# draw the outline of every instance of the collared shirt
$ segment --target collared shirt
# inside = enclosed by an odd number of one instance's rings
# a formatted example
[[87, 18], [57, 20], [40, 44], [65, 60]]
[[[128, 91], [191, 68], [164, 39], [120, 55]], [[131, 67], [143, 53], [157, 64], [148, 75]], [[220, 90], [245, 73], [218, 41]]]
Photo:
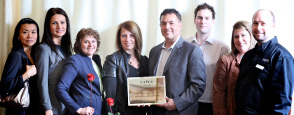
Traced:
[[195, 36], [188, 38], [187, 41], [196, 45], [197, 45], [201, 48], [203, 55], [203, 59], [205, 64], [206, 74], [206, 86], [205, 90], [203, 94], [199, 99], [199, 102], [210, 103], [212, 103], [213, 83], [213, 78], [216, 68], [216, 66], [217, 62], [222, 55], [226, 55], [229, 54], [230, 49], [229, 48], [226, 44], [214, 37], [210, 36], [205, 40], [201, 46], [200, 47], [199, 44], [196, 39], [196, 36]]
[[101, 93], [100, 91], [101, 94], [103, 90], [102, 78], [101, 73], [98, 66], [94, 61], [95, 60], [92, 60], [92, 64], [95, 71], [99, 78], [100, 89]]
[[175, 45], [180, 38], [179, 38], [173, 43], [174, 44], [167, 49], [165, 46], [165, 43], [163, 43], [161, 52], [159, 60], [159, 63], [157, 67], [156, 75], [158, 76], [162, 76], [163, 74], [164, 68], [169, 57]]
[[245, 53], [242, 59], [240, 66], [240, 70], [239, 74], [235, 88], [236, 110], [236, 114], [259, 114], [263, 115], [282, 114], [284, 115], [289, 113], [290, 108], [292, 100], [291, 98], [293, 93], [294, 67], [294, 63], [293, 56], [282, 46], [278, 42], [276, 36], [270, 40], [266, 42], [261, 45], [257, 45], [252, 49]]

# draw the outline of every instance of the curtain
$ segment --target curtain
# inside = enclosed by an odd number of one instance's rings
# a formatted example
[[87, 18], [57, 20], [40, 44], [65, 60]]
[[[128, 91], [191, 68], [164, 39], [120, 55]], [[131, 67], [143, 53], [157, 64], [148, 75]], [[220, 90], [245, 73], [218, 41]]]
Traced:
[[213, 32], [214, 36], [223, 41], [229, 46], [231, 41], [232, 27], [236, 21], [243, 20], [251, 22], [253, 13], [259, 9], [269, 9], [275, 14], [276, 20], [276, 34], [280, 43], [289, 50], [292, 55], [294, 55], [294, 45], [290, 44], [294, 41], [290, 34], [294, 32], [294, 0], [288, 0], [278, 1], [274, 0], [0, 0], [0, 36], [0, 74], [2, 75], [3, 68], [7, 57], [12, 47], [12, 39], [15, 26], [20, 19], [27, 17], [34, 19], [39, 25], [40, 29], [40, 37], [43, 33], [44, 21], [47, 10], [52, 7], [60, 7], [66, 11], [70, 19], [71, 28], [72, 44], [74, 43], [77, 32], [82, 28], [91, 27], [99, 32], [101, 39], [101, 45], [98, 53], [101, 57], [103, 63], [106, 56], [116, 51], [115, 46], [115, 35], [117, 30], [117, 26], [121, 23], [128, 20], [133, 20], [140, 26], [143, 36], [143, 47], [142, 54], [148, 56], [152, 47], [164, 41], [164, 39], [160, 32], [159, 21], [160, 13], [166, 8], [175, 8], [181, 13], [183, 26], [181, 32], [182, 37], [185, 38], [195, 36], [196, 28], [193, 21], [195, 8], [200, 4], [206, 2], [214, 7], [216, 14], [215, 25], [214, 23]]

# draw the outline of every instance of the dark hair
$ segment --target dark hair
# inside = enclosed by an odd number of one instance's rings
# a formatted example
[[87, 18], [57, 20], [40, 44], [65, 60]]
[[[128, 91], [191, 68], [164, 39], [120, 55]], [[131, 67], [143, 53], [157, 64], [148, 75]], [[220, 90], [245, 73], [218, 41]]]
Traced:
[[236, 56], [238, 56], [236, 55], [240, 52], [236, 49], [234, 42], [234, 30], [239, 29], [244, 30], [248, 32], [250, 36], [250, 45], [249, 49], [253, 48], [255, 44], [256, 43], [254, 38], [252, 34], [252, 30], [251, 25], [249, 22], [245, 21], [240, 21], [236, 22], [233, 26], [232, 34], [231, 43], [231, 55]]
[[36, 42], [32, 47], [31, 56], [34, 57], [33, 55], [34, 53], [35, 48], [38, 46], [39, 42], [39, 28], [38, 24], [32, 19], [30, 18], [24, 18], [20, 20], [16, 26], [15, 29], [13, 37], [13, 46], [11, 51], [15, 51], [20, 49], [24, 47], [23, 46], [21, 42], [22, 41], [18, 39], [19, 37], [21, 26], [24, 24], [34, 24], [37, 28], [37, 38]]
[[72, 54], [72, 46], [71, 41], [70, 28], [70, 24], [69, 19], [66, 13], [63, 9], [59, 8], [50, 8], [47, 12], [45, 19], [44, 26], [44, 32], [42, 40], [42, 43], [45, 43], [49, 45], [52, 51], [53, 50], [56, 54], [57, 52], [57, 48], [52, 38], [52, 35], [50, 29], [50, 22], [52, 17], [56, 14], [60, 14], [64, 16], [65, 16], [66, 20], [67, 26], [66, 32], [64, 36], [62, 36], [61, 42], [61, 46], [66, 55], [68, 56]]
[[164, 15], [169, 14], [175, 14], [180, 21], [182, 21], [181, 15], [177, 10], [172, 8], [173, 9], [163, 9], [165, 10], [161, 13], [159, 21], [160, 19], [161, 21], [161, 17]]
[[82, 53], [81, 46], [82, 40], [87, 36], [91, 36], [97, 40], [97, 48], [96, 50], [97, 52], [100, 45], [100, 37], [97, 31], [92, 29], [93, 28], [83, 28], [78, 32], [75, 43], [74, 44], [74, 52], [78, 54]]
[[124, 51], [123, 47], [122, 49], [121, 39], [120, 41], [121, 29], [123, 28], [129, 31], [134, 35], [135, 41], [135, 56], [139, 61], [142, 49], [142, 36], [140, 27], [133, 21], [126, 21], [122, 23], [118, 26], [118, 27], [116, 35], [116, 48], [120, 51]]
[[194, 11], [194, 18], [198, 17], [197, 16], [197, 12], [201, 10], [206, 9], [210, 10], [212, 13], [212, 18], [215, 19], [215, 14], [216, 14], [213, 7], [206, 3], [204, 3], [202, 4], [197, 6], [197, 7]]

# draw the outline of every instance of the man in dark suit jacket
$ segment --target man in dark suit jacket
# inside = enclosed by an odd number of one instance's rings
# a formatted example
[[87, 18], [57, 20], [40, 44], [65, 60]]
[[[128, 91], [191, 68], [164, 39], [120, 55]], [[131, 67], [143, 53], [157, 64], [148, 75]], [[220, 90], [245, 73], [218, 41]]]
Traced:
[[156, 106], [152, 106], [152, 115], [192, 115], [197, 114], [198, 98], [203, 94], [205, 87], [205, 77], [206, 79], [205, 67], [201, 51], [199, 47], [184, 41], [180, 34], [182, 26], [180, 13], [174, 9], [165, 9], [161, 14], [160, 19], [161, 34], [166, 38], [164, 42], [152, 48], [150, 52], [149, 59], [149, 75], [165, 76], [166, 82], [166, 97], [167, 102], [163, 104], [157, 104]]

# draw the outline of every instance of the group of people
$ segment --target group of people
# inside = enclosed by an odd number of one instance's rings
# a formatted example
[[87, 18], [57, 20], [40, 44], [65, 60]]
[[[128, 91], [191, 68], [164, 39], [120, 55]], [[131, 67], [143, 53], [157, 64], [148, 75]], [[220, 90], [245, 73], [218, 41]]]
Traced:
[[[96, 54], [100, 45], [100, 37], [97, 31], [90, 28], [82, 28], [77, 35], [72, 49], [69, 18], [64, 10], [60, 8], [50, 8], [47, 12], [44, 25], [44, 32], [41, 43], [39, 44], [39, 26], [34, 20], [27, 18], [20, 20], [15, 29], [13, 40], [13, 47], [6, 61], [1, 80], [1, 97], [18, 92], [24, 85], [25, 80], [29, 80], [30, 88], [30, 106], [26, 108], [7, 107], [6, 111], [7, 115], [43, 114], [48, 115], [78, 114], [97, 115], [118, 112], [122, 115], [213, 115], [282, 114], [288, 114], [291, 106], [293, 89], [294, 69], [294, 60], [289, 52], [277, 42], [277, 38], [273, 33], [275, 26], [275, 17], [271, 11], [263, 9], [259, 10], [253, 15], [252, 24], [245, 21], [238, 21], [233, 26], [231, 41], [231, 51], [225, 43], [212, 36], [212, 28], [215, 22], [215, 12], [212, 6], [204, 3], [197, 6], [194, 12], [194, 21], [197, 31], [194, 36], [185, 40], [181, 37], [182, 19], [180, 13], [174, 9], [165, 9], [160, 15], [160, 27], [164, 42], [152, 48], [148, 56], [141, 55], [142, 47], [142, 34], [139, 26], [133, 21], [125, 21], [119, 25], [116, 34], [115, 43], [117, 51], [107, 57], [102, 67], [100, 56]], [[127, 77], [141, 77], [143, 76], [165, 76], [166, 88], [166, 103], [152, 105], [128, 106]], [[109, 107], [106, 102], [107, 98], [114, 98], [114, 106]], [[89, 82], [87, 77], [90, 73], [96, 78]]]

